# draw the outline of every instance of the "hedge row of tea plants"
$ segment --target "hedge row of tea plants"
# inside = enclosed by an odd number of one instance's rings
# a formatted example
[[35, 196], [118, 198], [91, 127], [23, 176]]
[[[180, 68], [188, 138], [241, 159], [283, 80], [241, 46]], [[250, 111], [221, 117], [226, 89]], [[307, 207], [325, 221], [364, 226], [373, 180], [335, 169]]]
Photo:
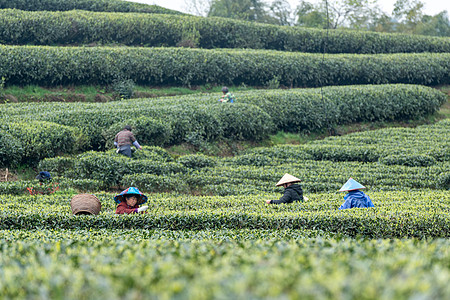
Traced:
[[[0, 107], [0, 120], [5, 123], [12, 122], [33, 122], [39, 128], [39, 122], [44, 121], [68, 126], [81, 132], [77, 146], [83, 150], [111, 149], [114, 135], [126, 124], [131, 125], [136, 136], [141, 144], [158, 146], [171, 145], [187, 142], [199, 147], [203, 143], [223, 139], [256, 141], [265, 139], [268, 135], [280, 131], [301, 132], [325, 129], [338, 124], [348, 124], [361, 121], [386, 121], [415, 119], [435, 112], [446, 99], [445, 94], [428, 87], [409, 85], [382, 85], [370, 86], [324, 87], [322, 96], [319, 89], [268, 90], [244, 92], [237, 95], [238, 99], [233, 105], [223, 105], [210, 95], [185, 96], [156, 99], [138, 99], [126, 101], [103, 103], [37, 103], [5, 104]], [[48, 134], [45, 140], [49, 142], [53, 140]]]
[[337, 210], [343, 200], [341, 194], [310, 194], [310, 202], [287, 205], [267, 205], [264, 201], [274, 196], [273, 194], [264, 194], [234, 197], [165, 196], [161, 194], [148, 194], [149, 198], [147, 214], [131, 215], [115, 215], [116, 204], [111, 193], [101, 195], [102, 210], [99, 215], [87, 216], [72, 216], [70, 206], [70, 195], [60, 195], [18, 196], [4, 195], [0, 196], [0, 229], [7, 229], [76, 229], [102, 228], [135, 229], [193, 230], [238, 229], [272, 230], [283, 229], [309, 229], [338, 233], [352, 237], [361, 236], [373, 238], [418, 237], [416, 238], [437, 237], [448, 238], [450, 230], [449, 205], [450, 197], [447, 191], [423, 191], [413, 192], [375, 192], [369, 193], [376, 208], [367, 209]]
[[176, 14], [183, 14], [180, 12], [168, 9], [158, 6], [119, 0], [0, 0], [0, 9], [16, 9], [28, 11], [59, 11], [80, 10], [106, 12], [128, 12], [151, 13]]
[[119, 185], [123, 187], [136, 186], [147, 192], [166, 192], [223, 195], [238, 195], [245, 194], [249, 195], [261, 192], [282, 192], [282, 188], [275, 187], [275, 183], [286, 173], [293, 174], [303, 180], [302, 185], [305, 192], [337, 191], [351, 176], [372, 190], [400, 190], [404, 188], [418, 189], [422, 188], [441, 189], [448, 190], [450, 186], [450, 162], [446, 161], [432, 166], [420, 166], [412, 167], [401, 165], [375, 163], [322, 161], [308, 160], [291, 157], [289, 161], [271, 158], [272, 163], [260, 165], [249, 165], [239, 156], [229, 159], [208, 159], [194, 156], [187, 162], [180, 159], [174, 162], [167, 162], [155, 159], [129, 159], [111, 152], [107, 153], [88, 153], [68, 158], [51, 158], [42, 160], [39, 165], [39, 169], [48, 171], [56, 175], [71, 178], [77, 178], [99, 180], [111, 187]]
[[15, 165], [22, 163], [36, 165], [41, 159], [66, 154], [71, 154], [84, 148], [87, 142], [87, 137], [82, 134], [80, 130], [69, 126], [61, 125], [49, 122], [28, 120], [27, 122], [3, 122], [0, 126], [0, 139], [6, 141], [0, 145], [0, 152], [5, 153], [5, 157], [0, 160], [0, 167]]
[[144, 146], [144, 151], [137, 151], [132, 159], [117, 155], [113, 150], [106, 152], [89, 152], [71, 157], [60, 157], [45, 159], [40, 162], [39, 167], [60, 176], [89, 179], [102, 180], [108, 185], [137, 186], [146, 191], [155, 192], [173, 191], [183, 193], [199, 192], [223, 195], [232, 194], [250, 194], [260, 191], [275, 191], [274, 183], [287, 172], [304, 180], [304, 189], [311, 192], [336, 190], [350, 177], [356, 178], [373, 189], [425, 188], [450, 189], [450, 167], [449, 140], [441, 137], [449, 135], [450, 122], [444, 120], [433, 125], [424, 125], [414, 129], [402, 128], [383, 129], [366, 133], [356, 133], [341, 137], [333, 137], [303, 145], [288, 145], [253, 149], [231, 158], [214, 158], [201, 155], [182, 156], [175, 161], [163, 148]]
[[[221, 18], [209, 18], [192, 16], [118, 13], [101, 13], [82, 11], [58, 12], [30, 12], [15, 10], [1, 10], [0, 27], [4, 29], [0, 34], [0, 42], [6, 44], [25, 45], [50, 45], [85, 44], [100, 43], [104, 44], [117, 43], [130, 46], [175, 47], [183, 44], [200, 48], [243, 48], [320, 53], [324, 51], [325, 30], [321, 30], [297, 27], [269, 25]], [[415, 35], [393, 34], [358, 31], [331, 30], [327, 35], [326, 52], [331, 53], [357, 53], [361, 54], [439, 52], [450, 52], [450, 39]]]
[[[0, 293], [6, 298], [92, 299], [158, 298], [209, 299], [216, 298], [253, 299], [297, 298], [308, 299], [379, 299], [393, 296], [397, 299], [446, 299], [450, 297], [448, 286], [450, 275], [447, 265], [449, 241], [443, 239], [423, 241], [411, 240], [367, 240], [307, 238], [288, 241], [256, 240], [250, 231], [245, 241], [236, 241], [133, 239], [137, 231], [127, 232], [111, 241], [108, 237], [117, 231], [73, 231], [63, 240], [42, 242], [42, 239], [62, 234], [60, 230], [33, 232], [28, 239], [10, 239], [10, 231], [1, 231], [0, 248], [3, 254], [0, 259], [2, 267]], [[96, 236], [96, 241], [84, 241], [85, 236]]]
[[96, 192], [108, 188], [103, 181], [88, 179], [77, 179], [61, 177], [53, 177], [52, 181], [47, 183], [42, 183], [37, 180], [24, 180], [16, 181], [0, 182], [0, 194], [19, 195], [29, 194], [33, 193], [38, 194], [67, 193], [75, 191], [86, 193], [87, 192]]
[[279, 84], [291, 87], [313, 87], [330, 85], [372, 84], [403, 83], [429, 85], [450, 84], [450, 53], [380, 54], [376, 55], [336, 54], [327, 55], [325, 61], [322, 54], [292, 53], [269, 50], [229, 49], [217, 49], [213, 50], [182, 48], [67, 47], [29, 46], [2, 46], [0, 48], [0, 74], [6, 78], [6, 84], [39, 84], [47, 86], [77, 84], [110, 84], [116, 79], [130, 79], [139, 84], [154, 85], [182, 85], [187, 86], [210, 83], [219, 83], [239, 85], [243, 83], [254, 86], [263, 86], [275, 78]]

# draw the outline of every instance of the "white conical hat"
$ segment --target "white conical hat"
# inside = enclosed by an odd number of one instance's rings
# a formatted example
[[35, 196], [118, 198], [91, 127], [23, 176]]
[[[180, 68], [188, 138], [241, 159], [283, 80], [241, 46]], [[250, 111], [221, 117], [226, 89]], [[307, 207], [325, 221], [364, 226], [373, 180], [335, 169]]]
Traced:
[[276, 186], [280, 186], [286, 183], [291, 183], [300, 182], [301, 180], [287, 173], [280, 179], [280, 180], [276, 185]]
[[342, 188], [338, 191], [341, 192], [346, 191], [350, 191], [357, 190], [365, 188], [364, 186], [359, 183], [355, 180], [351, 178], [341, 187]]

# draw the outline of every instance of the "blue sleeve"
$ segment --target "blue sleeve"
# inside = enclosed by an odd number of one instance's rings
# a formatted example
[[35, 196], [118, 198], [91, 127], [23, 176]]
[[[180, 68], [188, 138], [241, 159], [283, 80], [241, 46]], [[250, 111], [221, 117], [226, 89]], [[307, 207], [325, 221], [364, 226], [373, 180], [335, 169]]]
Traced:
[[374, 207], [374, 205], [371, 200], [369, 196], [366, 195], [368, 204], [368, 207]]
[[133, 142], [133, 144], [138, 150], [140, 147], [140, 146], [138, 142], [137, 141], [137, 140]]
[[339, 210], [346, 209], [347, 209], [351, 208], [350, 201], [346, 200], [339, 208]]
[[343, 204], [339, 207], [339, 210], [352, 208], [351, 204], [352, 196], [351, 198], [350, 194], [348, 194], [344, 196], [344, 200], [345, 200]]
[[118, 144], [115, 140], [114, 142], [114, 146], [118, 147]]

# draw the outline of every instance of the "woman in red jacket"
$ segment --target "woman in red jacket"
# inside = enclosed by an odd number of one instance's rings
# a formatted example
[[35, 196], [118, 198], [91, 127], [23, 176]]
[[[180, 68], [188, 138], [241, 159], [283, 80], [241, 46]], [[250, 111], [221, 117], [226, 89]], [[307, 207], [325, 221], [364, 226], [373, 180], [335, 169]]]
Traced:
[[134, 187], [130, 187], [114, 197], [115, 202], [118, 203], [117, 209], [116, 210], [116, 214], [121, 214], [144, 213], [148, 213], [144, 211], [148, 209], [148, 206], [144, 206], [140, 207], [139, 205], [146, 203], [148, 199], [145, 195], [141, 193], [138, 189]]

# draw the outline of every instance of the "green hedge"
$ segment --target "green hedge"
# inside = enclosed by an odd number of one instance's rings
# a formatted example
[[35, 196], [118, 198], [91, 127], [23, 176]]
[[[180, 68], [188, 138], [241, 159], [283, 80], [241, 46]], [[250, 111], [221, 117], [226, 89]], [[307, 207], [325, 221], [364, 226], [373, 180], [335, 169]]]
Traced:
[[450, 234], [450, 220], [447, 215], [448, 195], [445, 191], [422, 191], [414, 193], [405, 191], [370, 193], [376, 207], [368, 209], [337, 210], [343, 201], [342, 197], [332, 194], [311, 195], [311, 202], [299, 204], [274, 206], [267, 205], [264, 200], [269, 199], [274, 195], [264, 194], [234, 197], [208, 197], [149, 195], [149, 207], [148, 214], [138, 215], [118, 216], [114, 214], [115, 206], [112, 195], [108, 199], [101, 197], [102, 211], [98, 216], [75, 217], [71, 214], [69, 202], [70, 195], [51, 195], [31, 197], [9, 197], [8, 201], [3, 202], [8, 195], [2, 197], [2, 210], [0, 214], [0, 229], [5, 230], [22, 229], [64, 229], [68, 230], [93, 229], [121, 229], [152, 230], [156, 229], [173, 230], [211, 230], [234, 229], [264, 230], [299, 229], [321, 230], [353, 237], [362, 236], [368, 238], [403, 238], [407, 237], [426, 238], [448, 238]]
[[47, 189], [53, 190], [55, 187], [59, 187], [56, 193], [63, 192], [73, 189], [79, 192], [97, 192], [107, 188], [103, 181], [88, 179], [77, 179], [57, 177], [53, 177], [52, 183], [48, 184], [42, 186], [38, 180], [26, 180], [18, 181], [0, 182], [0, 194], [11, 195], [29, 195], [27, 188], [31, 187], [35, 190], [39, 191], [43, 191]]
[[156, 120], [152, 118], [142, 116], [132, 119], [123, 121], [120, 123], [116, 123], [111, 126], [103, 131], [102, 134], [107, 148], [111, 148], [114, 147], [113, 144], [116, 134], [123, 129], [124, 125], [129, 125], [132, 127], [132, 131], [135, 136], [139, 137], [138, 141], [141, 145], [158, 146], [163, 146], [169, 144], [172, 136], [172, 130], [171, 125], [165, 121], [161, 120]]
[[171, 10], [155, 5], [150, 5], [119, 0], [0, 0], [0, 8], [4, 9], [7, 8], [13, 8], [28, 11], [65, 11], [78, 9], [81, 10], [105, 12], [128, 12], [151, 13], [178, 14], [183, 14], [180, 12]]
[[12, 157], [17, 159], [20, 154], [21, 156], [20, 162], [34, 165], [38, 163], [40, 159], [57, 156], [57, 155], [73, 153], [78, 150], [85, 147], [86, 137], [80, 133], [78, 129], [71, 127], [43, 121], [29, 121], [27, 122], [6, 122], [0, 125], [1, 130], [15, 138], [8, 142], [13, 144], [15, 139], [22, 144], [23, 151], [17, 151], [20, 147], [12, 150], [8, 155], [13, 155]]
[[[327, 43], [326, 48], [327, 53], [352, 53], [365, 54], [388, 53], [450, 52], [450, 39], [416, 35], [392, 34], [361, 31], [330, 30], [330, 31], [297, 27], [269, 25], [222, 18], [209, 18], [192, 16], [118, 13], [96, 13], [84, 11], [56, 12], [29, 12], [14, 10], [2, 10], [0, 41], [5, 44], [28, 45], [45, 45], [90, 44], [94, 43], [109, 44], [121, 44], [132, 46], [171, 47], [185, 45], [208, 49], [223, 48], [248, 48], [298, 52], [323, 53], [325, 38]], [[168, 11], [159, 11], [163, 13], [176, 13]], [[6, 7], [0, 1], [0, 8]], [[46, 10], [66, 10], [52, 8]], [[156, 7], [150, 7], [157, 13]]]
[[17, 165], [21, 161], [24, 154], [24, 150], [21, 141], [17, 138], [14, 137], [6, 131], [0, 129], [0, 168], [6, 167], [13, 166]]
[[427, 85], [450, 84], [450, 53], [387, 54], [369, 55], [341, 54], [327, 55], [324, 61], [322, 54], [291, 53], [276, 51], [240, 49], [217, 49], [213, 50], [178, 48], [67, 47], [25, 46], [0, 46], [0, 74], [6, 78], [6, 84], [37, 84], [46, 85], [91, 84], [109, 84], [118, 77], [130, 79], [139, 84], [154, 85], [182, 85], [186, 86], [209, 83], [244, 84], [255, 86], [263, 86], [275, 78], [283, 85], [290, 87], [313, 87], [331, 85], [405, 83]]
[[55, 230], [3, 230], [0, 245], [2, 251], [2, 273], [7, 274], [0, 287], [0, 293], [6, 299], [40, 299], [45, 298], [57, 300], [94, 299], [218, 299], [313, 299], [330, 300], [343, 298], [373, 300], [390, 298], [401, 299], [450, 299], [448, 284], [450, 276], [448, 265], [450, 242], [446, 239], [354, 239], [335, 236], [319, 231], [277, 229], [273, 230], [223, 230], [177, 231], [161, 230], [95, 229]]
[[157, 175], [169, 175], [175, 173], [180, 173], [188, 171], [183, 165], [175, 162], [166, 162], [150, 160], [134, 160], [124, 156], [115, 153], [111, 154], [107, 153], [87, 152], [77, 156], [74, 163], [74, 170], [79, 179], [92, 179], [102, 181], [109, 186], [120, 185], [123, 175], [143, 173], [149, 173]]
[[[156, 99], [135, 99], [126, 101], [103, 103], [61, 103], [5, 104], [0, 107], [0, 120], [7, 122], [13, 120], [39, 120], [61, 124], [75, 128], [84, 133], [90, 141], [85, 144], [84, 150], [110, 149], [114, 134], [127, 122], [133, 122], [139, 133], [135, 136], [141, 143], [174, 145], [184, 142], [188, 142], [196, 146], [202, 146], [205, 141], [214, 141], [226, 138], [232, 140], [260, 140], [277, 131], [301, 132], [326, 129], [335, 125], [364, 121], [386, 121], [415, 119], [437, 111], [446, 98], [445, 94], [435, 89], [421, 86], [405, 85], [381, 85], [369, 86], [323, 87], [323, 98], [318, 89], [262, 90], [239, 93], [239, 103], [229, 104], [218, 103], [212, 95], [185, 96]], [[434, 147], [430, 155], [441, 161], [450, 156], [450, 151]], [[170, 138], [166, 135], [171, 127]], [[443, 133], [446, 129], [435, 128]]]

